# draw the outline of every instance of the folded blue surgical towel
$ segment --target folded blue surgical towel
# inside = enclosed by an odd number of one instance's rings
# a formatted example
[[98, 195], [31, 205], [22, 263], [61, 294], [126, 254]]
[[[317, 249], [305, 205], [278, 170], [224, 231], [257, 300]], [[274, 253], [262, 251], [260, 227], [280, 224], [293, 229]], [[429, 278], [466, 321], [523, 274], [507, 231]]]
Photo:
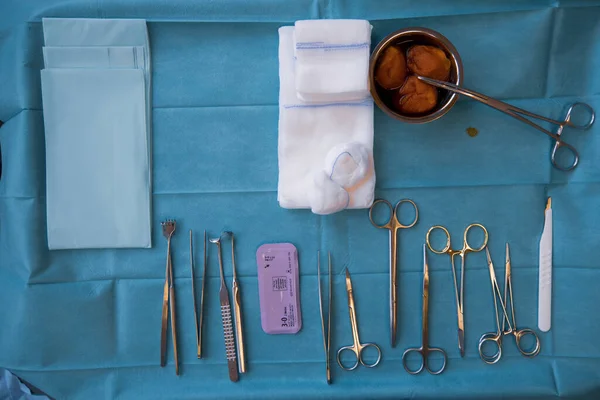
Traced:
[[43, 50], [45, 67], [42, 71], [42, 91], [46, 137], [46, 188], [48, 245], [50, 249], [151, 247], [151, 109], [149, 44], [145, 20], [71, 19], [51, 18], [43, 20], [45, 46]]

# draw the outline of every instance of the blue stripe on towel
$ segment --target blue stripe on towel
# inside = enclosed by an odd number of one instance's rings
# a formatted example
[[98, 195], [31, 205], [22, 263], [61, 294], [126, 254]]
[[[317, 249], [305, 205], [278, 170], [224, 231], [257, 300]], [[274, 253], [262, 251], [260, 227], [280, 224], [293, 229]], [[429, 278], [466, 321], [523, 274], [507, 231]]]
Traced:
[[365, 48], [367, 48], [371, 45], [367, 42], [360, 43], [342, 44], [324, 44], [305, 42], [296, 43], [296, 50], [324, 50], [328, 51], [335, 50], [351, 50]]
[[314, 104], [301, 104], [283, 105], [283, 108], [287, 109], [300, 108], [321, 108], [325, 107], [346, 106], [363, 107], [367, 106], [371, 106], [373, 103], [371, 97], [359, 102], [342, 102], [336, 103]]

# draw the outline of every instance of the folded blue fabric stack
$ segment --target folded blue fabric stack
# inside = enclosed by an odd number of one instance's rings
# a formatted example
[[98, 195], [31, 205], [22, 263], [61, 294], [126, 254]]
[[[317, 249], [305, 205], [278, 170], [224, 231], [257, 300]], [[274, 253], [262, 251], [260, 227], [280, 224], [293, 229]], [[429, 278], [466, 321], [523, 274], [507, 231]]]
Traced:
[[48, 245], [50, 249], [151, 247], [151, 231], [150, 121], [151, 111], [149, 42], [145, 20], [70, 19], [52, 18], [43, 20], [44, 46], [43, 53], [45, 67], [41, 72], [43, 105], [46, 141], [46, 176]]

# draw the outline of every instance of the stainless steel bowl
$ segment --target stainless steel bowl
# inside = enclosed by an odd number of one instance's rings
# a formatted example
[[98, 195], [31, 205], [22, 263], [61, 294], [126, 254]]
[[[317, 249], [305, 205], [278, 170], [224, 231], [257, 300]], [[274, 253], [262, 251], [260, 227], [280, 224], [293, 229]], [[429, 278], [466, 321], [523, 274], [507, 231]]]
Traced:
[[457, 50], [447, 38], [435, 31], [424, 28], [414, 27], [399, 30], [392, 33], [383, 39], [375, 48], [370, 58], [369, 75], [370, 90], [373, 98], [378, 107], [390, 116], [404, 122], [413, 123], [424, 123], [436, 120], [448, 112], [457, 101], [458, 95], [450, 92], [446, 92], [436, 108], [426, 114], [417, 116], [412, 116], [399, 113], [387, 105], [384, 101], [386, 90], [380, 87], [375, 80], [375, 69], [381, 55], [386, 48], [392, 45], [398, 45], [407, 44], [413, 42], [417, 44], [433, 45], [445, 51], [451, 62], [451, 69], [449, 81], [457, 85], [461, 85], [463, 78], [463, 67], [462, 62]]

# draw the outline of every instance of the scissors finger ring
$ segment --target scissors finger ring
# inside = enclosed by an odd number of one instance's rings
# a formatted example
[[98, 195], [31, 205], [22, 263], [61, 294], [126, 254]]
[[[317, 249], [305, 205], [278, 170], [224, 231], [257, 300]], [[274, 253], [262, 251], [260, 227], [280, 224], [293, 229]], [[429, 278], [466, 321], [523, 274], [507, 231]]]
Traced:
[[[337, 361], [339, 365], [342, 369], [347, 371], [351, 371], [357, 368], [359, 364], [360, 357], [359, 352], [355, 350], [352, 346], [346, 346], [339, 349], [337, 355]], [[349, 351], [353, 354], [355, 358], [355, 362], [350, 366], [347, 365], [342, 362], [342, 353], [347, 352]]]
[[[432, 226], [428, 231], [426, 235], [426, 239], [427, 247], [433, 252], [437, 254], [443, 254], [447, 253], [450, 249], [451, 244], [449, 231], [444, 227], [439, 225], [435, 225], [437, 226]], [[442, 230], [446, 236], [446, 244], [443, 248], [442, 250], [437, 249], [432, 246], [430, 238], [432, 232], [436, 230], [437, 229]]]
[[[415, 225], [418, 219], [418, 208], [415, 202], [409, 199], [403, 199], [399, 201], [398, 201], [394, 209], [393, 218], [394, 216], [396, 220], [395, 222], [401, 227], [405, 228], [409, 228]], [[411, 224], [406, 225], [402, 224], [399, 219], [399, 207], [404, 203], [410, 203], [413, 207], [415, 212], [415, 216], [414, 219]]]

